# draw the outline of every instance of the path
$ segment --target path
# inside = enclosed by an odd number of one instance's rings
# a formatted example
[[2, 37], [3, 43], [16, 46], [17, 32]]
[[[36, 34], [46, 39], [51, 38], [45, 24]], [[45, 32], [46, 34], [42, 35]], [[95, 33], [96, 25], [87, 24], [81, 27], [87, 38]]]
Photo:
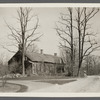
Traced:
[[47, 93], [56, 92], [60, 93], [58, 92], [67, 93], [65, 92], [74, 93], [82, 93], [84, 92], [89, 93], [93, 92], [100, 93], [100, 76], [90, 76], [86, 78], [78, 78], [77, 81], [72, 82], [64, 84], [64, 85], [53, 84], [41, 82], [38, 82], [30, 80], [21, 80], [23, 81], [19, 80], [15, 80], [15, 81], [13, 80], [8, 82], [19, 84], [22, 84], [28, 86], [28, 88], [27, 92], [38, 92], [40, 93], [43, 92], [41, 93], [45, 92], [43, 93], [49, 92]]
[[54, 85], [52, 84], [40, 82], [36, 82], [33, 80], [10, 80], [7, 82], [12, 83], [24, 85], [29, 87], [28, 88], [26, 92], [32, 92], [39, 89], [49, 87]]
[[53, 86], [38, 90], [34, 91], [35, 92], [59, 92], [57, 93], [62, 92], [67, 93], [65, 92], [74, 93], [83, 93], [84, 92], [88, 93], [91, 92], [89, 93], [93, 92], [100, 93], [100, 76], [92, 76], [85, 78], [80, 78], [76, 80], [78, 81], [76, 81], [62, 85], [57, 85]]

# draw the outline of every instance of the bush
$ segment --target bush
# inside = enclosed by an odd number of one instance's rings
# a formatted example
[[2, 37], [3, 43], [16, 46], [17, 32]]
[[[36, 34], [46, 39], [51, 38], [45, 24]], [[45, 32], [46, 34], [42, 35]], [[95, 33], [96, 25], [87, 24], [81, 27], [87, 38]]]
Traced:
[[0, 74], [2, 82], [2, 85], [4, 88], [7, 81], [7, 75], [9, 72], [8, 71], [8, 67], [6, 65], [0, 64]]

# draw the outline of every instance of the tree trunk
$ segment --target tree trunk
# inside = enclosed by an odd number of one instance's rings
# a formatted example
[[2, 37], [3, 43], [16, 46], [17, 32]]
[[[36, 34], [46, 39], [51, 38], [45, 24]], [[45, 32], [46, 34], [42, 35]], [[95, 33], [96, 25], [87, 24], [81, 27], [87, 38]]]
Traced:
[[79, 66], [78, 69], [77, 76], [79, 76], [80, 70]]
[[80, 61], [79, 63], [77, 75], [78, 77], [80, 73], [80, 69], [82, 65], [82, 59], [81, 61], [79, 60]]
[[73, 70], [74, 58], [73, 51], [74, 53], [73, 48], [73, 22], [72, 15], [73, 17], [72, 13], [72, 9], [71, 8], [70, 14], [71, 26], [70, 24], [71, 28], [71, 76], [73, 76]]
[[73, 76], [73, 58], [72, 58], [70, 71], [70, 75]]
[[89, 68], [88, 63], [87, 65], [87, 74], [88, 76]]
[[25, 57], [25, 52], [24, 48], [25, 48], [24, 44], [24, 40], [25, 36], [23, 32], [22, 34], [22, 67], [23, 71], [22, 69], [22, 75], [25, 76], [25, 63], [24, 62], [25, 58], [24, 55]]

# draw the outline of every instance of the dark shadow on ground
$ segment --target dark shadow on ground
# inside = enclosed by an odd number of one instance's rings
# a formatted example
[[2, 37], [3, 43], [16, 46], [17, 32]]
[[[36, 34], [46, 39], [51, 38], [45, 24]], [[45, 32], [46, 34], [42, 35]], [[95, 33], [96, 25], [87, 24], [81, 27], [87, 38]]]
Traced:
[[17, 92], [26, 92], [28, 88], [28, 87], [24, 85], [20, 85], [20, 90], [16, 91]]
[[61, 85], [72, 82], [77, 81], [75, 80], [43, 80], [39, 81], [36, 82], [44, 82], [53, 84], [57, 84]]
[[28, 88], [27, 86], [19, 84], [11, 83], [7, 82], [3, 88], [2, 83], [1, 81], [0, 83], [0, 92], [3, 93], [7, 93], [11, 92], [9, 93], [14, 92], [26, 92]]

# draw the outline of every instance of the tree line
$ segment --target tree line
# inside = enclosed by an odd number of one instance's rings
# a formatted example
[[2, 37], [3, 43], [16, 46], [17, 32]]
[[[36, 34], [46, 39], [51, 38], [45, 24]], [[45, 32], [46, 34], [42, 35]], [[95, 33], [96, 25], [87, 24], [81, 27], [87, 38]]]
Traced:
[[68, 8], [66, 9], [66, 13], [61, 13], [60, 19], [57, 23], [56, 26], [55, 30], [56, 29], [58, 35], [62, 41], [60, 43], [60, 47], [62, 51], [62, 55], [65, 61], [66, 65], [68, 65], [68, 74], [69, 76], [73, 76], [73, 67], [77, 66], [77, 76], [79, 76], [83, 61], [93, 52], [99, 49], [100, 45], [96, 40], [97, 33], [92, 32], [91, 29], [91, 23], [90, 23], [94, 16], [99, 12], [99, 8], [87, 8], [85, 7], [81, 8], [77, 7], [79, 8]]

